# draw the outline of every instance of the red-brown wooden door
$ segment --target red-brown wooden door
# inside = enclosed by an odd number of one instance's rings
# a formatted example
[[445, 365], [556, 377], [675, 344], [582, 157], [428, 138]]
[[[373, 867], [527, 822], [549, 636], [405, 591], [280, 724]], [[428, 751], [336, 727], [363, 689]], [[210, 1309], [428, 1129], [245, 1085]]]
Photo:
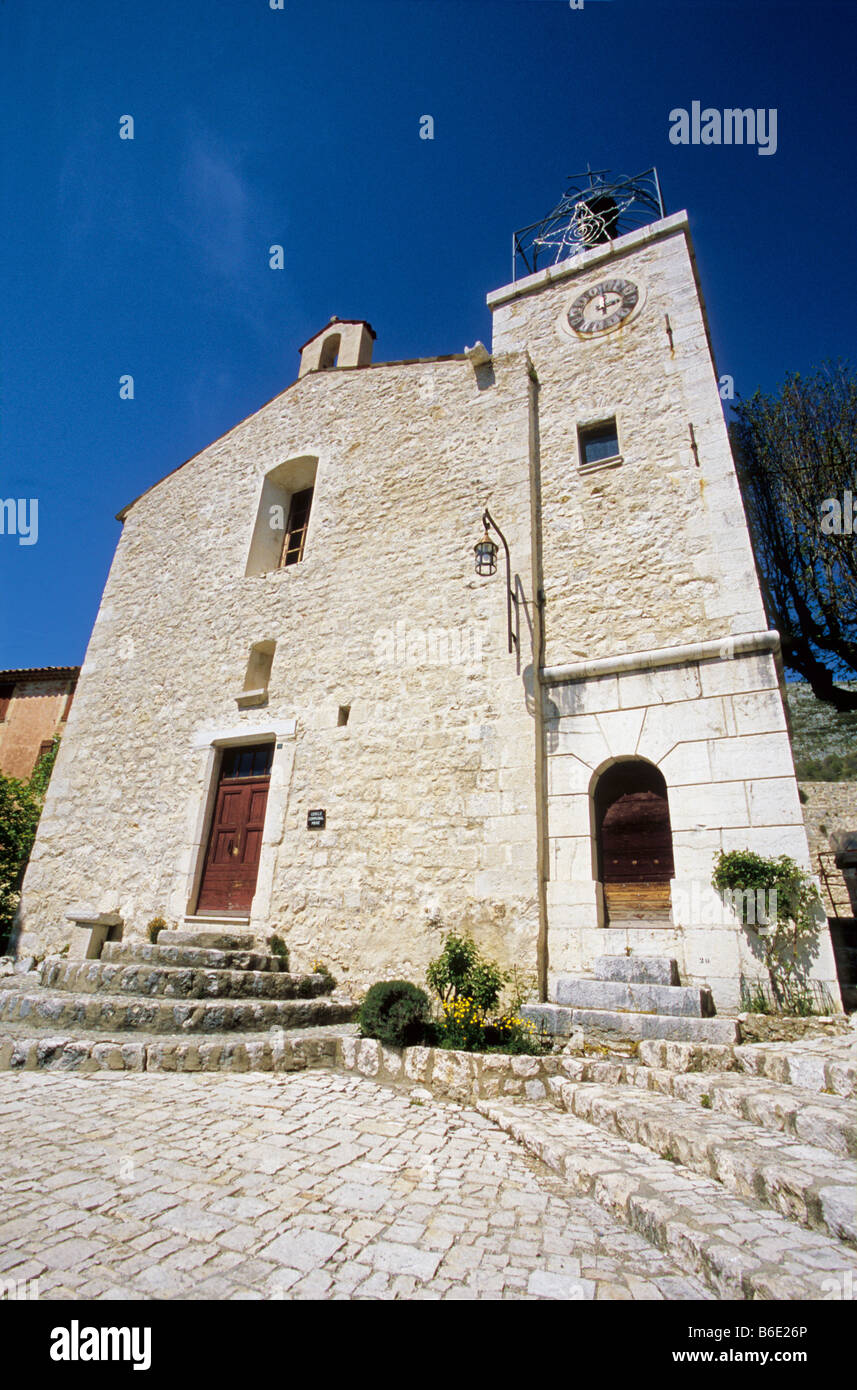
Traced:
[[629, 760], [612, 765], [603, 775], [595, 791], [599, 865], [608, 923], [621, 924], [629, 920], [669, 922], [671, 907], [670, 880], [675, 876], [671, 828], [666, 785], [658, 769], [643, 761]]
[[197, 904], [197, 912], [214, 912], [237, 915], [249, 913], [256, 885], [270, 777], [269, 773], [273, 744], [227, 749], [224, 754], [208, 845]]

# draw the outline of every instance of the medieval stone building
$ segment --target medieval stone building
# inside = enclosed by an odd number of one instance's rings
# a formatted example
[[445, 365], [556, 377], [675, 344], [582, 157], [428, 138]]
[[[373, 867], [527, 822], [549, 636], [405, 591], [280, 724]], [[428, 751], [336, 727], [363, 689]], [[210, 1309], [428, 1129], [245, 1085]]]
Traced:
[[[740, 977], [763, 973], [751, 938], [710, 887], [713, 858], [722, 847], [809, 860], [778, 676], [777, 634], [768, 632], [729, 446], [685, 214], [680, 212], [595, 244], [489, 294], [494, 344], [443, 357], [375, 363], [369, 324], [335, 319], [302, 348], [299, 377], [280, 395], [130, 504], [81, 675], [23, 891], [19, 950], [82, 949], [71, 915], [116, 914], [128, 936], [159, 914], [186, 927], [225, 919], [259, 935], [282, 934], [299, 968], [322, 956], [344, 983], [423, 975], [444, 927], [470, 930], [489, 954], [535, 975], [548, 998], [562, 972], [587, 973], [597, 955], [629, 953], [675, 957], [686, 984], [710, 984], [719, 1009], [737, 1007]], [[829, 938], [823, 929], [812, 972], [838, 997]]]

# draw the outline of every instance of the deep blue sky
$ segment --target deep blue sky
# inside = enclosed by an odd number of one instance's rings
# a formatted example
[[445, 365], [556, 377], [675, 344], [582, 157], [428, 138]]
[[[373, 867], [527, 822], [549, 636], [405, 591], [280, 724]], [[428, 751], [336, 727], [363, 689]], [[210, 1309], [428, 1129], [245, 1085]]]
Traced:
[[[446, 353], [491, 336], [485, 293], [509, 280], [511, 232], [550, 211], [572, 174], [588, 164], [630, 174], [657, 165], [668, 211], [689, 210], [719, 365], [743, 395], [832, 356], [854, 357], [857, 297], [854, 56], [857, 28], [856, 4], [751, 0], [586, 0], [581, 12], [561, 0], [286, 0], [281, 12], [262, 0], [0, 0], [0, 105], [5, 248], [0, 276], [0, 496], [40, 499], [39, 541], [30, 547], [0, 535], [0, 668], [81, 661], [120, 527], [113, 514], [133, 497], [283, 389], [297, 375], [297, 348], [332, 316], [369, 318], [377, 332], [375, 360]], [[772, 157], [751, 148], [671, 145], [668, 112], [695, 100], [703, 105], [778, 108], [778, 150]], [[286, 269], [267, 267], [271, 243], [285, 246]], [[135, 400], [119, 400], [119, 377], [134, 374]], [[419, 117], [434, 116], [435, 140], [419, 139]], [[123, 114], [135, 119], [134, 142], [118, 139]]]

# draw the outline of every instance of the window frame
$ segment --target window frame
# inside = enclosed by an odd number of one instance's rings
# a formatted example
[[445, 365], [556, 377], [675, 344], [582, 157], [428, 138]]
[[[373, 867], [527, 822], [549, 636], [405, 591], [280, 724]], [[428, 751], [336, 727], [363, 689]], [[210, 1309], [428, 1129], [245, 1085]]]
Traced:
[[[587, 473], [601, 468], [617, 466], [623, 462], [617, 416], [613, 414], [578, 423], [577, 427], [578, 447], [578, 470]], [[606, 437], [608, 429], [611, 431], [610, 438], [615, 438], [616, 447], [614, 452], [591, 460], [586, 458], [586, 447], [588, 443], [597, 443], [599, 432]]]
[[[281, 569], [302, 562], [305, 550], [306, 541], [315, 489], [314, 485], [291, 494], [289, 501], [289, 514], [277, 568]], [[302, 520], [296, 522], [296, 511], [299, 515], [303, 511]], [[293, 538], [297, 538], [297, 543], [293, 544]]]

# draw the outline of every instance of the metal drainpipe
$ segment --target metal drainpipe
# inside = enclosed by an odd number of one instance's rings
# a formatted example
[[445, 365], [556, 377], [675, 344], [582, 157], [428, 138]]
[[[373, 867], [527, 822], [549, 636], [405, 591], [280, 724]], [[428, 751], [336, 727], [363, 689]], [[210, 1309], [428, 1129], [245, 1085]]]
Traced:
[[546, 738], [541, 674], [544, 664], [545, 640], [545, 601], [542, 560], [542, 533], [540, 451], [538, 407], [539, 381], [534, 367], [528, 356], [529, 398], [530, 518], [531, 526], [531, 581], [534, 597], [532, 696], [535, 726], [535, 803], [536, 809], [539, 930], [537, 949], [537, 977], [540, 1000], [547, 1001], [548, 953], [548, 936], [547, 885], [549, 870]]

